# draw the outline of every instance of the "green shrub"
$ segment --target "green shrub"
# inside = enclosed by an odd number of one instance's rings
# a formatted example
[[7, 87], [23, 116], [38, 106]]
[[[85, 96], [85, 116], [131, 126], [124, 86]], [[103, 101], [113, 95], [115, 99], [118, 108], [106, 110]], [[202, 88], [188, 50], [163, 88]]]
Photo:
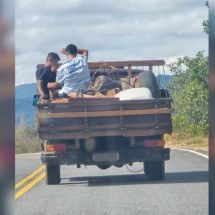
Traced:
[[178, 59], [175, 63], [169, 65], [171, 70], [175, 75], [169, 87], [173, 100], [174, 115], [173, 120], [173, 127], [175, 132], [184, 133], [188, 133], [192, 135], [197, 134], [207, 135], [208, 131], [208, 57], [204, 56], [203, 52], [198, 52], [195, 58], [191, 58], [186, 56]]

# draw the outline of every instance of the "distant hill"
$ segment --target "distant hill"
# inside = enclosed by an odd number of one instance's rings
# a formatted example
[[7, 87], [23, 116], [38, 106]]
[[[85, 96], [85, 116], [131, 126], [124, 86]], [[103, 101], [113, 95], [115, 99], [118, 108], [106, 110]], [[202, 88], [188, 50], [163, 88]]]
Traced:
[[32, 106], [32, 101], [33, 95], [37, 93], [37, 88], [36, 83], [31, 83], [33, 84], [25, 84], [17, 86], [16, 85], [15, 92], [15, 112], [16, 110], [15, 119], [16, 124], [25, 123], [31, 124], [34, 122], [35, 118], [35, 108], [36, 107]]
[[[34, 123], [35, 119], [35, 108], [36, 107], [32, 106], [32, 101], [33, 95], [37, 93], [37, 88], [36, 83], [31, 83], [33, 84], [25, 84], [17, 86], [15, 90], [16, 98], [15, 104], [16, 116], [16, 124], [19, 124], [24, 122], [30, 124]], [[156, 77], [159, 85], [160, 85], [160, 88], [165, 88], [165, 81], [166, 83], [166, 87], [168, 84], [171, 80], [173, 76], [171, 75], [166, 75], [164, 78], [164, 75], [160, 75]]]
[[33, 83], [29, 84], [24, 84], [17, 86], [16, 85], [15, 98], [17, 99], [32, 98], [34, 94], [38, 93], [37, 92], [37, 88], [36, 83]]
[[31, 124], [35, 121], [35, 108], [32, 104], [32, 98], [24, 98], [20, 99], [16, 99], [15, 102], [15, 111], [16, 109], [15, 118], [16, 124], [20, 124], [24, 123]]

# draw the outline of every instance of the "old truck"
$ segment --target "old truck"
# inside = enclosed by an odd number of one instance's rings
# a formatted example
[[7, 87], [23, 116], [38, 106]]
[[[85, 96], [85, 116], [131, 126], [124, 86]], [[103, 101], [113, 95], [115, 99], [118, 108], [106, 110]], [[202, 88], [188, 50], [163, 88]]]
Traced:
[[[172, 134], [172, 125], [171, 116], [172, 110], [171, 106], [172, 100], [169, 98], [167, 90], [159, 88], [153, 69], [165, 64], [164, 60], [154, 60], [146, 61], [129, 61], [97, 62], [88, 63], [92, 78], [92, 84], [100, 76], [106, 76], [120, 84], [119, 88], [107, 91], [100, 96], [79, 96], [73, 97], [65, 102], [43, 103], [38, 102], [36, 105], [39, 137], [44, 140], [43, 149], [41, 156], [42, 163], [46, 165], [46, 184], [59, 184], [61, 180], [60, 173], [60, 165], [77, 165], [78, 169], [81, 165], [95, 165], [104, 170], [111, 166], [122, 167], [125, 165], [131, 165], [135, 162], [142, 162], [145, 174], [153, 180], [162, 180], [165, 175], [165, 161], [170, 159], [170, 148], [165, 148], [164, 133]], [[149, 99], [122, 100], [113, 96], [115, 93], [130, 88], [139, 88], [144, 87], [149, 88], [152, 93], [153, 98]]]

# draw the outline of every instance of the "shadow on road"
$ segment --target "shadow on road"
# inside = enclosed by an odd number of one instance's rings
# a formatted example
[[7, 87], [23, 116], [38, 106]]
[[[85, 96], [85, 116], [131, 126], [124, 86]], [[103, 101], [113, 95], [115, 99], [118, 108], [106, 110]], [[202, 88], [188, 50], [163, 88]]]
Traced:
[[65, 180], [69, 180], [69, 182], [64, 182], [62, 181], [61, 185], [69, 184], [74, 185], [82, 184], [90, 186], [108, 186], [121, 185], [142, 184], [161, 184], [166, 183], [164, 184], [171, 183], [199, 183], [208, 182], [208, 171], [194, 171], [192, 172], [184, 172], [166, 173], [166, 178], [162, 181], [153, 181], [149, 179], [146, 175], [137, 174], [127, 175], [122, 175], [100, 176], [79, 177], [67, 178], [62, 178], [62, 180], [67, 179]]

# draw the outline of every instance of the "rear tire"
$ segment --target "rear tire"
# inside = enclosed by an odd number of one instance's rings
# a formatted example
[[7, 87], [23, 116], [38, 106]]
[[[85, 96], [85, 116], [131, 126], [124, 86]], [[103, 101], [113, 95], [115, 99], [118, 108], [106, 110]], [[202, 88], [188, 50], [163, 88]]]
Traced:
[[164, 161], [154, 161], [150, 162], [144, 162], [144, 171], [145, 173], [150, 179], [155, 180], [163, 180], [165, 176], [165, 165]]
[[60, 175], [60, 165], [46, 165], [46, 181], [47, 185], [54, 185], [59, 184], [61, 180]]
[[147, 88], [151, 91], [153, 98], [161, 98], [161, 94], [158, 84], [156, 80], [156, 78], [153, 72], [149, 71], [141, 71], [143, 72], [139, 73], [138, 77], [139, 79], [139, 83], [140, 87], [145, 87]]
[[103, 170], [105, 170], [111, 167], [111, 165], [105, 164], [99, 164], [101, 165], [97, 165], [97, 167]]

